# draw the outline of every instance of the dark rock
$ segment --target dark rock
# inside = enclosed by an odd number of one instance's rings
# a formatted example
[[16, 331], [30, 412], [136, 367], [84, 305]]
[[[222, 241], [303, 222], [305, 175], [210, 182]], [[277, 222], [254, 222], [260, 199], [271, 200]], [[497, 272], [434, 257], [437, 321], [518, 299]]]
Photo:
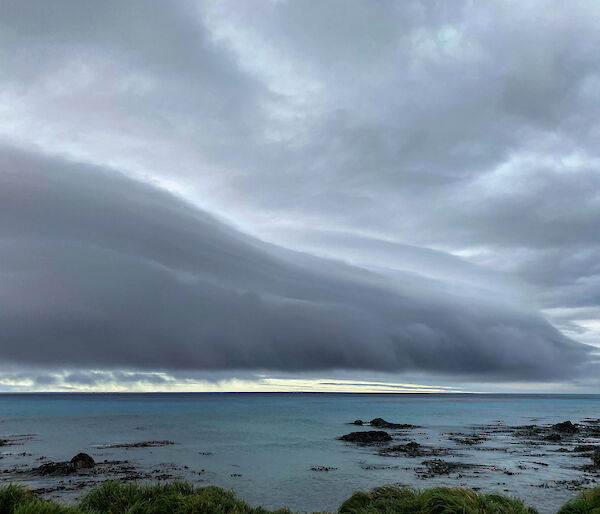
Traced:
[[76, 469], [87, 468], [93, 468], [95, 464], [94, 459], [89, 455], [85, 453], [79, 453], [71, 459], [70, 462]]
[[422, 445], [414, 441], [404, 444], [395, 445], [384, 447], [379, 450], [378, 454], [384, 456], [395, 456], [401, 454], [407, 457], [422, 457], [426, 456], [430, 457], [448, 455], [451, 451], [447, 448], [434, 448]]
[[563, 422], [552, 425], [552, 429], [558, 432], [571, 434], [579, 432], [579, 428], [575, 425], [569, 420]]
[[410, 428], [414, 428], [414, 425], [406, 424], [402, 424], [392, 423], [385, 420], [381, 418], [375, 418], [370, 421], [370, 425], [378, 428], [399, 429]]
[[95, 462], [93, 458], [87, 454], [83, 453], [79, 453], [67, 462], [51, 462], [43, 464], [33, 470], [34, 473], [42, 475], [68, 475], [74, 473], [79, 469], [87, 468], [91, 468], [95, 466]]
[[339, 439], [344, 441], [356, 443], [361, 444], [369, 444], [385, 442], [391, 441], [392, 437], [388, 433], [384, 431], [363, 431], [361, 432], [353, 432], [340, 437]]
[[354, 421], [350, 424], [359, 425], [363, 425], [364, 423], [364, 421], [360, 419], [358, 419]]
[[49, 462], [42, 465], [35, 469], [34, 472], [41, 475], [66, 475], [74, 473], [76, 469], [72, 463], [68, 462]]
[[328, 471], [335, 470], [339, 469], [337, 467], [323, 466], [314, 466], [310, 468], [310, 470], [315, 471]]
[[385, 420], [382, 418], [375, 418], [370, 421], [370, 425], [380, 428], [383, 427], [389, 427], [390, 423]]
[[562, 440], [560, 439], [562, 439], [560, 435], [555, 433], [552, 433], [544, 437], [544, 439], [553, 442], [557, 442]]

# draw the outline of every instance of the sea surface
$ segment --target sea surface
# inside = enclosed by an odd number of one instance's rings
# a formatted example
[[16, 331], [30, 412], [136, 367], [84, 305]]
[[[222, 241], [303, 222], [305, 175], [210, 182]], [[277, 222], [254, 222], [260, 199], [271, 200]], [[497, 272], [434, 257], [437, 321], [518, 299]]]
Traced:
[[[33, 488], [51, 488], [66, 477], [40, 477], [26, 471], [43, 462], [68, 460], [79, 451], [87, 452], [97, 460], [127, 460], [137, 468], [148, 471], [170, 469], [169, 474], [201, 484], [212, 484], [231, 489], [250, 504], [274, 508], [285, 506], [297, 511], [334, 510], [353, 492], [387, 484], [399, 484], [421, 488], [437, 485], [466, 486], [518, 496], [545, 512], [554, 512], [558, 506], [577, 493], [568, 485], [584, 476], [579, 463], [571, 454], [556, 452], [561, 443], [533, 450], [504, 433], [473, 447], [459, 444], [449, 439], [453, 433], [477, 433], [480, 425], [533, 425], [600, 417], [600, 395], [474, 395], [452, 394], [324, 394], [302, 393], [230, 394], [4, 394], [0, 395], [0, 439], [28, 434], [17, 445], [0, 447], [0, 480], [24, 482]], [[425, 458], [378, 456], [377, 448], [356, 446], [335, 439], [351, 431], [368, 429], [347, 424], [358, 418], [368, 421], [375, 417], [422, 427], [406, 431], [389, 431], [400, 442], [414, 441], [441, 448], [452, 448], [453, 455], [441, 459], [481, 465], [472, 470], [424, 479], [417, 471]], [[177, 444], [152, 448], [105, 448], [114, 443], [132, 443], [153, 440], [171, 440]], [[71, 490], [67, 487], [48, 496], [72, 499], [82, 494], [86, 489]], [[327, 471], [310, 470], [318, 466], [337, 468]]]

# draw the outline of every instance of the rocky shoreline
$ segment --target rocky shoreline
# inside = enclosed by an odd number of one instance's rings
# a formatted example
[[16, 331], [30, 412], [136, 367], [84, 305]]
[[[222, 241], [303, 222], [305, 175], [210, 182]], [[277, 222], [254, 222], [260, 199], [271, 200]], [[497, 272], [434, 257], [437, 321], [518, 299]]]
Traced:
[[[492, 482], [495, 488], [512, 493], [506, 479], [526, 473], [528, 477], [558, 467], [562, 470], [571, 470], [577, 478], [560, 478], [536, 482], [529, 477], [529, 486], [574, 491], [600, 483], [600, 419], [587, 418], [574, 422], [569, 420], [547, 425], [506, 425], [500, 421], [485, 425], [473, 425], [462, 430], [444, 432], [434, 440], [429, 438], [426, 428], [406, 423], [388, 421], [382, 418], [375, 418], [370, 421], [355, 420], [348, 423], [356, 429], [337, 437], [340, 445], [345, 445], [359, 457], [364, 454], [386, 459], [389, 463], [361, 461], [360, 468], [367, 471], [396, 470], [409, 473], [417, 480], [447, 479], [447, 483], [465, 483], [477, 491], [477, 482], [482, 476], [498, 478]], [[35, 438], [34, 433], [0, 437], [0, 445], [5, 451], [4, 456], [19, 456], [33, 460], [35, 464], [15, 464], [3, 468], [0, 477], [2, 482], [44, 483], [33, 488], [36, 493], [48, 497], [59, 498], [65, 494], [84, 490], [107, 480], [117, 479], [123, 481], [166, 481], [195, 478], [195, 482], [210, 482], [203, 467], [182, 466], [171, 462], [163, 462], [149, 465], [140, 463], [137, 456], [161, 447], [177, 447], [178, 442], [169, 440], [153, 440], [102, 444], [64, 460], [55, 461], [20, 450]], [[343, 472], [339, 466], [324, 462], [316, 462], [304, 471], [321, 472], [323, 476]], [[489, 463], [473, 457], [484, 452], [507, 455], [506, 463], [496, 460]], [[123, 458], [112, 459], [102, 458], [102, 454], [107, 448], [129, 453]], [[198, 457], [211, 457], [212, 451], [197, 451]], [[243, 478], [243, 473], [229, 473], [229, 478]]]
[[[53, 482], [50, 486], [33, 488], [33, 492], [40, 495], [50, 495], [54, 493], [82, 490], [93, 486], [106, 480], [120, 480], [124, 482], [144, 480], [154, 481], [183, 479], [187, 472], [192, 471], [201, 476], [206, 470], [202, 469], [196, 471], [190, 470], [188, 466], [181, 466], [171, 463], [161, 463], [148, 470], [143, 469], [130, 460], [97, 460], [87, 453], [81, 452], [66, 461], [52, 461], [43, 456], [36, 458], [37, 465], [32, 466], [20, 465], [5, 468], [1, 471], [0, 482], [10, 481], [19, 483], [35, 481], [37, 477], [47, 482]], [[114, 448], [120, 449], [143, 448], [153, 448], [177, 444], [168, 440], [159, 441], [143, 441], [131, 443], [119, 443], [100, 445], [99, 449]], [[34, 438], [34, 434], [27, 434], [7, 437], [0, 441], [0, 446], [21, 446]], [[25, 457], [33, 455], [27, 452], [20, 452], [16, 454]], [[209, 451], [204, 454], [210, 455]]]
[[[576, 424], [569, 420], [549, 425], [534, 425], [508, 426], [499, 421], [494, 424], [474, 426], [471, 431], [446, 433], [446, 440], [455, 444], [444, 446], [435, 446], [422, 444], [411, 438], [411, 434], [420, 427], [407, 424], [390, 422], [378, 417], [368, 422], [359, 419], [349, 424], [366, 427], [386, 428], [383, 430], [372, 430], [354, 431], [341, 436], [338, 440], [363, 448], [372, 448], [373, 454], [386, 457], [425, 458], [411, 467], [418, 478], [424, 479], [442, 475], [463, 478], [465, 472], [470, 470], [474, 473], [485, 471], [511, 475], [517, 474], [529, 465], [529, 469], [536, 471], [552, 464], [542, 460], [559, 453], [571, 456], [570, 468], [581, 472], [581, 479], [540, 484], [540, 487], [566, 488], [574, 490], [600, 482], [600, 419], [585, 418]], [[464, 456], [463, 447], [472, 451], [492, 451], [514, 453], [537, 460], [529, 460], [512, 468], [455, 460]], [[494, 440], [499, 437], [509, 438], [509, 444], [504, 446], [493, 446]], [[439, 457], [455, 457], [451, 460], [444, 460]]]

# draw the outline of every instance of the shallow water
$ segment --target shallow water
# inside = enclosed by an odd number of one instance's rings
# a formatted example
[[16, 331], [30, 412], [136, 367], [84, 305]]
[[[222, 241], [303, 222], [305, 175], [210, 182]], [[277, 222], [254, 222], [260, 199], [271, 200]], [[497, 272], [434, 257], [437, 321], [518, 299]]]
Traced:
[[[422, 488], [436, 485], [467, 486], [519, 496], [544, 512], [554, 512], [557, 507], [576, 493], [566, 485], [587, 475], [592, 484], [599, 477], [582, 472], [583, 458], [555, 452], [562, 444], [532, 448], [524, 446], [509, 435], [500, 433], [477, 447], [461, 446], [447, 439], [450, 433], [469, 431], [476, 425], [528, 425], [600, 417], [600, 395], [519, 395], [293, 394], [0, 394], [0, 438], [17, 434], [35, 434], [21, 445], [2, 447], [1, 470], [36, 466], [45, 460], [66, 460], [82, 450], [98, 460], [128, 460], [148, 473], [174, 465], [169, 474], [203, 484], [213, 484], [232, 489], [247, 502], [269, 508], [287, 506], [294, 510], [333, 510], [354, 491], [394, 483]], [[368, 420], [377, 417], [424, 427], [407, 431], [390, 431], [399, 442], [415, 440], [423, 444], [454, 449], [452, 456], [440, 458], [485, 466], [423, 480], [416, 471], [427, 458], [389, 457], [377, 455], [377, 449], [342, 443], [336, 437], [361, 428], [345, 424], [357, 418]], [[2, 473], [2, 481], [22, 481], [33, 487], [51, 487], [63, 480], [68, 489], [48, 496], [69, 498], [81, 495], [83, 490], [69, 491], [68, 477], [37, 477], [24, 473]], [[103, 448], [103, 445], [169, 439], [178, 444], [155, 448]], [[330, 471], [312, 471], [313, 466], [336, 467]]]

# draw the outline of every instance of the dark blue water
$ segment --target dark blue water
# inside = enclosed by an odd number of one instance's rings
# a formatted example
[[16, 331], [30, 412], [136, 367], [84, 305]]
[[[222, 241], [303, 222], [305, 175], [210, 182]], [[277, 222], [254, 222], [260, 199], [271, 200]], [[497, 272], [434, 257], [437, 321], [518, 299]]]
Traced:
[[[42, 455], [51, 460], [66, 460], [79, 451], [89, 452], [95, 459], [128, 459], [141, 469], [151, 469], [159, 464], [172, 463], [181, 468], [174, 474], [201, 484], [213, 484], [232, 489], [248, 502], [272, 508], [283, 506], [301, 510], [334, 509], [355, 490], [393, 483], [423, 488], [435, 485], [463, 485], [517, 495], [549, 512], [575, 493], [565, 487], [554, 487], [555, 482], [577, 480], [583, 472], [573, 468], [572, 457], [550, 451], [546, 457], [532, 458], [506, 435], [484, 443], [490, 451], [462, 447], [450, 459], [493, 466], [497, 469], [422, 480], [413, 470], [424, 458], [382, 457], [371, 449], [344, 444], [334, 438], [355, 429], [347, 423], [357, 418], [368, 420], [379, 416], [394, 422], [419, 425], [424, 428], [397, 435], [400, 440], [415, 440], [428, 445], [454, 447], [455, 443], [448, 440], [448, 433], [467, 430], [473, 425], [503, 423], [507, 425], [540, 424], [600, 416], [600, 395], [561, 395], [351, 394], [68, 394], [0, 394], [0, 438], [16, 434], [35, 434], [21, 446], [4, 447], [0, 467], [7, 469], [16, 465], [33, 466]], [[159, 448], [107, 449], [102, 445], [168, 439], [179, 444]], [[3, 479], [24, 481], [33, 487], [52, 485], [56, 478], [40, 479], [25, 475], [2, 474]], [[311, 471], [312, 466], [330, 466], [338, 469], [326, 472]], [[513, 469], [515, 475], [507, 475], [498, 469]], [[536, 466], [530, 461], [544, 461], [549, 466]], [[395, 469], [364, 469], [391, 465]], [[496, 451], [492, 448], [509, 448], [510, 452]]]

